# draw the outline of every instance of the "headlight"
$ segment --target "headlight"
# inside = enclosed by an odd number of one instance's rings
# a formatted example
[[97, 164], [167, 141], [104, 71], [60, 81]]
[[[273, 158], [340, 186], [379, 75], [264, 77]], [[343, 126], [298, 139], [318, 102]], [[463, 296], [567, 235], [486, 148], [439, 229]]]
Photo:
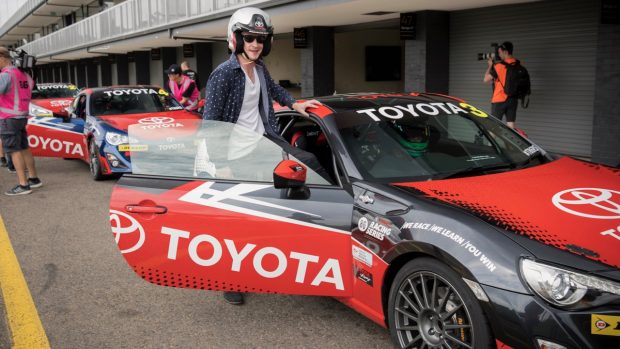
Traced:
[[116, 145], [125, 144], [129, 142], [127, 135], [122, 134], [114, 132], [107, 132], [105, 137], [108, 144], [112, 145]]
[[522, 259], [520, 264], [522, 276], [533, 291], [548, 302], [556, 306], [575, 308], [591, 307], [612, 302], [620, 302], [620, 284], [615, 282], [592, 276], [551, 266], [528, 259]]
[[38, 106], [32, 103], [30, 103], [29, 108], [29, 113], [31, 116], [40, 117], [49, 117], [53, 116], [53, 112], [47, 109]]

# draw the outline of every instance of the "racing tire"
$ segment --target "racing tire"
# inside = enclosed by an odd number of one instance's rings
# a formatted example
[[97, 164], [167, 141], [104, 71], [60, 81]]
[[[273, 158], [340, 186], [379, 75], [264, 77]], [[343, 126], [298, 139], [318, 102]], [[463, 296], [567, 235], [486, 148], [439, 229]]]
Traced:
[[100, 160], [98, 155], [99, 155], [98, 149], [95, 141], [91, 140], [89, 143], [89, 163], [90, 171], [92, 176], [95, 181], [101, 181], [106, 177], [102, 173]]
[[419, 258], [409, 262], [402, 267], [397, 274], [391, 286], [388, 307], [388, 322], [393, 343], [396, 348], [494, 348], [495, 343], [488, 322], [476, 297], [457, 273], [444, 264], [431, 258]]

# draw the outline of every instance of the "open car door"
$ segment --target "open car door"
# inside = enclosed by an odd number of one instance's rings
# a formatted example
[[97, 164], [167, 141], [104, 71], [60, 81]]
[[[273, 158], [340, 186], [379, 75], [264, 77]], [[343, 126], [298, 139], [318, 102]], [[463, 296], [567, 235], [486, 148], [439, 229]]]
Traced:
[[[72, 158], [87, 159], [87, 152], [86, 141], [84, 135], [84, 120], [74, 115], [71, 117], [54, 113], [49, 115], [31, 116], [28, 121], [27, 129], [29, 145], [34, 156], [49, 157]], [[80, 100], [76, 99], [75, 104], [79, 104]]]
[[279, 293], [348, 297], [352, 295], [351, 230], [353, 199], [342, 187], [332, 185], [308, 168], [304, 185], [279, 189], [274, 186], [274, 169], [283, 159], [282, 149], [262, 136], [234, 124], [214, 121], [179, 120], [174, 130], [147, 130], [141, 125], [132, 125], [129, 129], [133, 174], [121, 178], [113, 190], [110, 207], [110, 225], [118, 247], [128, 263], [138, 275], [150, 282], [166, 286], [212, 290]]

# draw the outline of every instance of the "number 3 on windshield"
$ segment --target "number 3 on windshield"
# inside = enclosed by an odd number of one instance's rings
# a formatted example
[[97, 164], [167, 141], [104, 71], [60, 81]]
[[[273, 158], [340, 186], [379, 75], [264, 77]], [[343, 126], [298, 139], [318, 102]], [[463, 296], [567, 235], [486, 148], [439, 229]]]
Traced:
[[459, 105], [464, 108], [468, 109], [471, 114], [481, 117], [488, 117], [488, 114], [483, 111], [480, 110], [473, 106], [466, 103], [460, 103]]

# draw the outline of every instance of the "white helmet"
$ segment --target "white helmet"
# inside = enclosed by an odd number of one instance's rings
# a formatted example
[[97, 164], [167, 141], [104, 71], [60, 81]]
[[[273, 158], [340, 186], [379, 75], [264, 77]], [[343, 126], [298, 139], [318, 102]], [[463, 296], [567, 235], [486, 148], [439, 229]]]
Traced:
[[258, 8], [252, 7], [247, 7], [238, 10], [232, 15], [228, 23], [227, 38], [229, 49], [236, 54], [243, 53], [243, 39], [241, 36], [241, 32], [248, 32], [261, 35], [266, 35], [267, 39], [264, 44], [261, 56], [266, 56], [269, 54], [273, 37], [273, 28], [270, 17], [266, 12]]

